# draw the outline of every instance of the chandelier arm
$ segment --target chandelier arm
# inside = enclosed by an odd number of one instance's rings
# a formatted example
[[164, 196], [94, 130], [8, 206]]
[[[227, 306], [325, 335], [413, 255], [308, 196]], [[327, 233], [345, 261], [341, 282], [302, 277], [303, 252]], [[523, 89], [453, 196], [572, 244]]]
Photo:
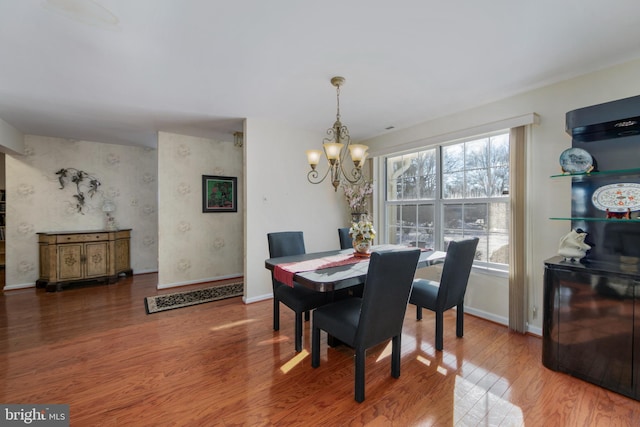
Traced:
[[362, 183], [363, 179], [361, 168], [355, 167], [350, 171], [351, 179], [348, 174], [345, 170], [343, 166], [348, 153], [349, 153], [349, 148], [351, 141], [348, 129], [346, 126], [341, 126], [338, 130], [338, 132], [341, 136], [341, 140], [345, 142], [345, 147], [341, 154], [340, 161], [340, 170], [343, 176], [349, 183], [353, 184]]
[[349, 151], [349, 146], [351, 143], [350, 135], [349, 134], [348, 129], [346, 126], [342, 125], [337, 130], [337, 132], [339, 136], [340, 141], [344, 143], [345, 145], [343, 150], [341, 153], [340, 158], [340, 162], [342, 165]]
[[363, 176], [362, 172], [359, 168], [355, 168], [355, 167], [352, 169], [350, 174], [353, 178], [353, 179], [349, 177], [349, 175], [344, 169], [340, 163], [340, 169], [342, 173], [343, 178], [347, 180], [349, 183], [353, 184], [362, 183], [363, 181]]
[[318, 178], [319, 174], [317, 170], [313, 169], [312, 170], [308, 172], [307, 177], [308, 181], [313, 184], [318, 184], [324, 181], [329, 174], [332, 168], [330, 166], [321, 178]]

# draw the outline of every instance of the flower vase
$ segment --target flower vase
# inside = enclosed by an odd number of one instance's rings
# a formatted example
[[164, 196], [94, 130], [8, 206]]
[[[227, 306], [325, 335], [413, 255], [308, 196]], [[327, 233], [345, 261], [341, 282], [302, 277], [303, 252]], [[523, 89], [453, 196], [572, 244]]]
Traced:
[[366, 212], [351, 212], [352, 222], [357, 223], [361, 221], [366, 221], [368, 216]]
[[353, 240], [353, 246], [355, 251], [354, 256], [366, 257], [371, 256], [369, 252], [371, 245], [371, 240], [355, 238]]

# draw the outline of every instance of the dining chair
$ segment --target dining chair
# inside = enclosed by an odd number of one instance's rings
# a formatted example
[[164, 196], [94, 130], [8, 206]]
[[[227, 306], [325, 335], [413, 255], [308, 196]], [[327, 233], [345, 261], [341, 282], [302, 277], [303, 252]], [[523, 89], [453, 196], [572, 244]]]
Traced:
[[475, 238], [450, 242], [446, 254], [440, 282], [423, 279], [415, 279], [409, 303], [416, 305], [416, 320], [422, 320], [422, 307], [435, 312], [435, 324], [436, 328], [435, 337], [436, 350], [443, 350], [443, 313], [456, 306], [456, 336], [463, 337], [464, 298], [472, 265], [474, 260], [479, 239]]
[[[304, 312], [305, 320], [309, 320], [309, 311], [324, 304], [328, 301], [327, 295], [323, 293], [314, 291], [296, 283], [292, 287], [280, 282], [276, 280], [272, 270], [273, 302], [273, 330], [279, 331], [279, 315], [280, 301], [295, 312], [295, 350], [299, 353], [302, 349], [302, 317]], [[270, 258], [304, 254], [305, 250], [303, 231], [286, 231], [286, 232], [267, 233]]]
[[348, 249], [353, 247], [353, 241], [351, 237], [349, 236], [349, 232], [350, 228], [348, 227], [344, 227], [342, 228], [338, 228], [338, 232], [340, 245], [340, 249]]
[[312, 367], [317, 368], [320, 363], [320, 331], [322, 330], [355, 349], [355, 401], [362, 402], [365, 397], [365, 358], [367, 349], [390, 339], [392, 340], [391, 375], [397, 379], [400, 375], [401, 333], [408, 300], [420, 253], [418, 249], [372, 252], [370, 259], [363, 297], [343, 299], [318, 308], [313, 312], [312, 333]]

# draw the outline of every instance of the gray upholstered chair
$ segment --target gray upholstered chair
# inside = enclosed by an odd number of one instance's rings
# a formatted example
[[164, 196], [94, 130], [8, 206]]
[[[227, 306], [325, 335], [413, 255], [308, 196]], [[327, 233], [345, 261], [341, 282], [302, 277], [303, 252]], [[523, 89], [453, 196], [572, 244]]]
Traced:
[[392, 339], [391, 376], [397, 379], [400, 375], [401, 333], [408, 300], [420, 253], [417, 249], [372, 253], [362, 298], [350, 298], [331, 303], [316, 309], [313, 314], [312, 335], [312, 367], [317, 368], [320, 363], [320, 331], [322, 330], [355, 349], [355, 401], [362, 402], [365, 397], [365, 358], [367, 349], [390, 339]]
[[342, 228], [338, 228], [338, 232], [340, 244], [340, 249], [348, 249], [353, 247], [353, 239], [349, 236], [349, 232], [350, 228], [349, 227], [346, 227]]
[[[273, 329], [279, 331], [279, 303], [281, 302], [295, 312], [295, 350], [299, 353], [302, 349], [302, 315], [305, 314], [305, 320], [309, 320], [309, 311], [326, 303], [329, 300], [326, 294], [309, 289], [295, 283], [293, 287], [284, 284], [276, 280], [272, 271], [272, 280], [274, 300], [273, 311]], [[270, 258], [303, 254], [305, 253], [305, 249], [303, 232], [299, 231], [289, 231], [271, 233], [267, 234], [269, 249]]]
[[456, 321], [456, 336], [463, 337], [464, 298], [479, 238], [470, 239], [450, 242], [446, 255], [440, 282], [436, 282], [424, 279], [416, 279], [413, 283], [413, 287], [409, 303], [416, 305], [416, 320], [421, 320], [423, 307], [435, 312], [436, 333], [435, 342], [436, 350], [443, 350], [443, 312], [457, 306]]

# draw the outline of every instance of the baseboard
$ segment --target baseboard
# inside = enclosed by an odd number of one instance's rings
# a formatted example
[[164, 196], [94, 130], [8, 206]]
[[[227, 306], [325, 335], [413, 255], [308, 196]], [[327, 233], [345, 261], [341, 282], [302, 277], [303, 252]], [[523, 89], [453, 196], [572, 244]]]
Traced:
[[141, 274], [158, 273], [158, 270], [156, 269], [151, 269], [147, 270], [134, 270], [133, 274], [136, 275]]
[[465, 306], [464, 308], [464, 312], [489, 321], [509, 327], [508, 326], [509, 323], [507, 318], [500, 316], [494, 315], [496, 314], [491, 313]]
[[542, 337], [542, 329], [539, 327], [535, 326], [527, 325], [527, 333], [538, 336], [538, 337]]
[[[465, 306], [465, 314], [467, 313], [472, 315], [498, 324], [503, 325], [508, 327], [509, 325], [508, 319], [501, 316], [497, 316], [491, 313], [486, 312]], [[539, 337], [542, 337], [542, 329], [536, 326], [532, 326], [528, 324], [526, 329], [526, 333], [532, 335]]]
[[270, 293], [258, 296], [257, 296], [250, 298], [243, 297], [243, 303], [248, 304], [263, 301], [269, 299], [273, 299], [273, 293]]
[[33, 283], [18, 284], [10, 285], [5, 285], [3, 289], [5, 291], [23, 289], [32, 288], [36, 286], [34, 281]]

